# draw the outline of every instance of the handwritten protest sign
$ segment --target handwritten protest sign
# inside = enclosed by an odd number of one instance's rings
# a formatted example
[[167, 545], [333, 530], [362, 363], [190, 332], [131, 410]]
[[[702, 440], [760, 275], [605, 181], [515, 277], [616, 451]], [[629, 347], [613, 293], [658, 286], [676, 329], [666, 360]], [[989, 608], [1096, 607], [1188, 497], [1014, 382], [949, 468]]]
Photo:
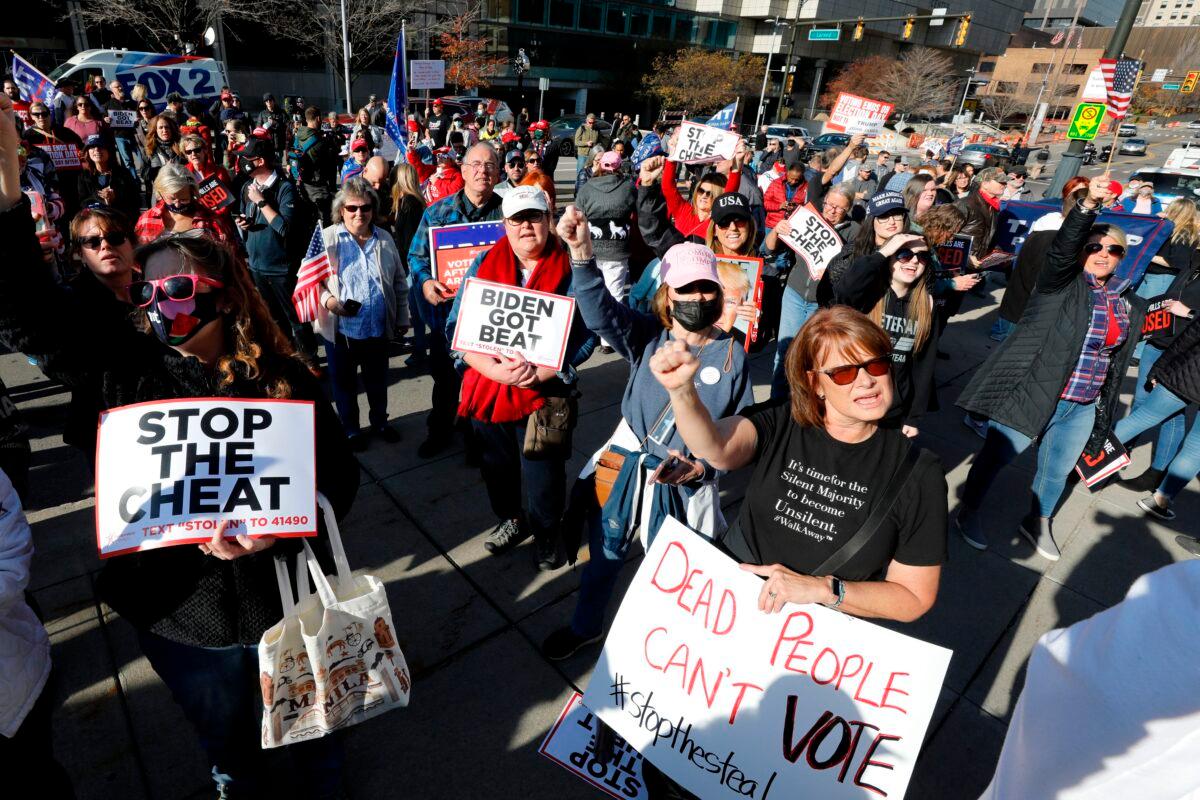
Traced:
[[843, 241], [831, 225], [824, 220], [810, 203], [797, 208], [789, 218], [791, 229], [788, 235], [782, 237], [783, 243], [793, 249], [806, 265], [812, 280], [819, 281], [826, 270], [843, 248]]
[[95, 517], [100, 558], [147, 549], [209, 541], [222, 521], [229, 520], [226, 536], [308, 536], [316, 534], [314, 403], [306, 401], [276, 400], [190, 399], [135, 404], [113, 409], [101, 414], [97, 446]]
[[642, 756], [619, 736], [614, 736], [611, 758], [606, 760], [596, 755], [596, 735], [599, 728], [595, 716], [581, 704], [582, 695], [574, 691], [539, 749], [539, 753], [573, 773], [608, 796], [622, 800], [644, 800], [647, 796], [642, 776]]
[[695, 164], [708, 163], [732, 158], [741, 137], [737, 134], [717, 128], [688, 121], [684, 121], [679, 129], [676, 145], [669, 155], [670, 160], [686, 164]]
[[422, 60], [415, 59], [410, 60], [409, 79], [410, 88], [414, 90], [433, 89], [437, 90], [444, 89], [445, 83], [445, 61], [440, 59], [434, 60]]
[[903, 798], [948, 665], [951, 652], [816, 604], [788, 605], [778, 614], [761, 613], [756, 606], [763, 582], [672, 518], [659, 531], [623, 600], [584, 698], [584, 704], [658, 768], [693, 793], [708, 800], [746, 796], [758, 798]]
[[[718, 323], [722, 329], [741, 332], [745, 348], [748, 353], [752, 342], [758, 340], [759, 320], [757, 315], [752, 321], [738, 314], [738, 306], [753, 305], [756, 310], [761, 311], [763, 287], [762, 279], [763, 259], [749, 256], [718, 255], [717, 260], [718, 270], [724, 292], [725, 307], [722, 317]], [[731, 299], [737, 303], [730, 305]]]
[[575, 307], [573, 298], [471, 278], [462, 285], [452, 349], [461, 352], [471, 352], [511, 357], [520, 352], [531, 364], [561, 370], [563, 362]]
[[940, 275], [950, 277], [961, 275], [969, 265], [969, 258], [971, 247], [973, 243], [973, 235], [955, 234], [951, 240], [937, 247], [937, 257], [941, 267]]
[[433, 277], [448, 287], [452, 294], [457, 292], [466, 273], [477, 256], [486, 251], [504, 235], [504, 224], [502, 220], [440, 226], [429, 229]]
[[109, 119], [109, 123], [112, 128], [133, 128], [136, 122], [136, 111], [132, 110], [111, 110], [107, 112]]
[[839, 132], [853, 135], [862, 133], [872, 137], [880, 135], [884, 124], [892, 112], [894, 104], [842, 92], [838, 96], [826, 126], [827, 131]]
[[231, 191], [219, 179], [215, 174], [198, 183], [198, 199], [201, 204], [211, 211], [218, 211], [234, 204], [235, 198]]
[[69, 143], [51, 144], [47, 143], [38, 146], [49, 155], [57, 171], [71, 171], [81, 169], [80, 153], [76, 145]]
[[1090, 488], [1129, 464], [1131, 460], [1124, 446], [1117, 440], [1109, 436], [1105, 441], [1098, 454], [1090, 456], [1085, 453], [1080, 456], [1075, 470], [1086, 486]]

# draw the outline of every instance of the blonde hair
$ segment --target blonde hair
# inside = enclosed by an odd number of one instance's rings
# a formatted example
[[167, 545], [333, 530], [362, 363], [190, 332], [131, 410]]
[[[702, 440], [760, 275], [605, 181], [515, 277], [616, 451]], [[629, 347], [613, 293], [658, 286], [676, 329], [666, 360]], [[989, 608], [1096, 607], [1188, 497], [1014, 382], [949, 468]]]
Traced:
[[406, 196], [412, 197], [424, 208], [425, 202], [420, 190], [419, 177], [415, 168], [410, 163], [399, 162], [393, 171], [392, 202], [393, 213], [398, 213], [402, 198]]
[[722, 288], [729, 287], [730, 291], [744, 297], [750, 286], [750, 280], [744, 271], [733, 263], [717, 259], [717, 272], [721, 280]]
[[1175, 227], [1171, 239], [1173, 243], [1196, 247], [1200, 242], [1200, 216], [1195, 201], [1182, 197], [1174, 200], [1166, 208], [1165, 217], [1173, 222]]
[[146, 86], [141, 83], [135, 83], [130, 92], [130, 97], [136, 102], [140, 102], [145, 99], [148, 91]]
[[[755, 243], [757, 236], [757, 227], [753, 218], [747, 220], [749, 230], [745, 240], [736, 252], [727, 253], [723, 244], [717, 237], [716, 231], [717, 227], [716, 223], [711, 223], [707, 226], [705, 236], [705, 245], [717, 255], [738, 255], [742, 256], [753, 255], [755, 251]], [[714, 198], [714, 207], [717, 198]]]
[[[913, 354], [920, 352], [929, 339], [934, 322], [933, 305], [930, 287], [928, 264], [920, 279], [911, 286], [908, 293], [907, 316], [906, 321], [915, 329], [914, 337]], [[882, 322], [892, 276], [895, 266], [894, 257], [889, 260], [886, 276], [882, 276], [885, 283], [885, 287], [880, 299], [867, 315], [877, 325], [882, 326]]]

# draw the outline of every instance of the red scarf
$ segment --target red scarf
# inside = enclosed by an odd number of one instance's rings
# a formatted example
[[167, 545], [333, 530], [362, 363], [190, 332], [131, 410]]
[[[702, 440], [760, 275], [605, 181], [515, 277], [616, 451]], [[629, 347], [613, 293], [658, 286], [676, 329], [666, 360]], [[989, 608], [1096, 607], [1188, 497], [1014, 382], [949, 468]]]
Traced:
[[[514, 422], [524, 418], [544, 405], [544, 398], [536, 388], [525, 388], [497, 383], [474, 369], [468, 369], [463, 380], [458, 415], [492, 423]], [[557, 294], [570, 274], [569, 260], [566, 252], [557, 239], [551, 238], [547, 245], [547, 251], [537, 263], [525, 288]], [[477, 275], [480, 279], [513, 286], [520, 286], [520, 265], [506, 236], [492, 246], [481, 263]]]

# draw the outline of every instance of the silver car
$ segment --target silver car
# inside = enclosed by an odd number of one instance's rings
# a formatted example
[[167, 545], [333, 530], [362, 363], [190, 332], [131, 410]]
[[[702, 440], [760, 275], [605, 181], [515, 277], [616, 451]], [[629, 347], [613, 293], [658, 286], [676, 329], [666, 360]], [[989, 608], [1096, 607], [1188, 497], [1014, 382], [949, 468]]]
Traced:
[[977, 168], [981, 168], [997, 166], [1002, 163], [1007, 163], [1011, 158], [1011, 152], [1005, 147], [998, 145], [977, 143], [965, 145], [956, 158], [958, 163], [971, 164]]
[[1138, 138], [1131, 138], [1124, 141], [1120, 144], [1118, 152], [1123, 155], [1145, 155], [1147, 152], [1147, 144], [1146, 140]]

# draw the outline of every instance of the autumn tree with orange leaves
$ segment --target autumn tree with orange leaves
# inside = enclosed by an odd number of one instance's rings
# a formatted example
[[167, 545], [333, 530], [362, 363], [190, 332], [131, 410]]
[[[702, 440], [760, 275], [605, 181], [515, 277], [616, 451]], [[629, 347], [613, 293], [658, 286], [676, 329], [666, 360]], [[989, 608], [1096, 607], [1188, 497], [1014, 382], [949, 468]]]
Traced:
[[452, 84], [456, 93], [490, 86], [490, 79], [503, 70], [507, 62], [506, 58], [488, 53], [489, 41], [486, 37], [472, 37], [471, 28], [477, 17], [479, 6], [448, 19], [442, 25], [435, 41], [446, 63], [445, 78], [448, 83]]

